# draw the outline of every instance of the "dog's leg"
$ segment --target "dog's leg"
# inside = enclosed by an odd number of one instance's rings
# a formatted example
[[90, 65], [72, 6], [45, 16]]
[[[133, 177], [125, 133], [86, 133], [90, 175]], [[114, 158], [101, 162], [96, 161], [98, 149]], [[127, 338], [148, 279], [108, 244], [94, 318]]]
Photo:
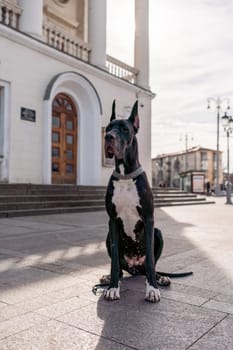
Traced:
[[110, 257], [111, 255], [111, 275], [110, 284], [104, 295], [105, 299], [110, 300], [115, 300], [120, 299], [120, 276], [119, 255], [119, 233], [117, 229], [117, 224], [115, 219], [111, 218], [110, 217], [109, 224], [109, 235], [111, 246], [110, 251], [111, 249]]
[[164, 244], [163, 237], [162, 238], [162, 233], [158, 228], [154, 228], [154, 252], [155, 266], [158, 261], [162, 253], [163, 248]]
[[[108, 232], [106, 240], [106, 246], [108, 254], [111, 260], [111, 246], [110, 235]], [[100, 279], [100, 283], [106, 284], [110, 284], [111, 279], [111, 275], [109, 274], [107, 275], [103, 275]], [[123, 276], [123, 270], [122, 272], [121, 263], [120, 266], [120, 278], [124, 277]]]
[[[156, 265], [162, 253], [164, 243], [162, 235], [162, 233], [158, 228], [154, 228], [154, 254], [155, 264], [155, 268], [156, 270]], [[156, 276], [157, 284], [160, 286], [166, 287], [170, 285], [171, 283], [171, 282], [170, 278], [166, 276], [162, 276], [160, 273], [156, 272]]]
[[150, 219], [147, 218], [145, 223], [146, 245], [146, 279], [147, 277], [146, 286], [146, 291], [145, 300], [148, 301], [152, 302], [156, 302], [160, 301], [160, 292], [157, 286], [156, 276], [155, 269], [154, 245], [154, 224], [153, 219], [149, 218]]

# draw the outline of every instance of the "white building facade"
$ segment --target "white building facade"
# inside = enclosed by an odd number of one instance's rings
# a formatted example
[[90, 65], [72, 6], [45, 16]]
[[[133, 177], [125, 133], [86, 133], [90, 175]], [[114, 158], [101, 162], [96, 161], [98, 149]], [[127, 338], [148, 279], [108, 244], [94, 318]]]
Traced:
[[112, 170], [103, 156], [103, 130], [109, 120], [113, 98], [117, 100], [117, 114], [121, 117], [127, 117], [130, 108], [138, 98], [139, 102], [140, 130], [138, 136], [141, 162], [150, 178], [151, 170], [151, 101], [154, 96], [149, 87], [148, 4], [148, 0], [135, 0], [135, 67], [131, 67], [106, 54], [106, 12], [107, 0], [0, 0], [0, 182], [15, 183], [105, 185]]

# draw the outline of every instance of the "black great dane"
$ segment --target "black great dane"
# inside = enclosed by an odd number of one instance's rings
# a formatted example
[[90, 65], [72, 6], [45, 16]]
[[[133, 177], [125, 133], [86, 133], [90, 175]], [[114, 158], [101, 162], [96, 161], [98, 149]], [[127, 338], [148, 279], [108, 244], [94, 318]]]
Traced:
[[[108, 253], [111, 258], [111, 272], [110, 276], [103, 276], [102, 282], [109, 277], [109, 285], [105, 292], [105, 299], [110, 300], [115, 300], [120, 298], [120, 280], [124, 270], [133, 275], [142, 274], [146, 276], [146, 287], [145, 300], [154, 303], [160, 301], [160, 292], [158, 288], [158, 284], [162, 277], [156, 274], [155, 266], [161, 254], [163, 246], [163, 240], [160, 230], [154, 228], [154, 211], [153, 196], [145, 173], [140, 165], [138, 153], [138, 145], [136, 135], [139, 129], [138, 101], [135, 102], [130, 115], [128, 119], [116, 119], [115, 108], [115, 100], [112, 107], [112, 113], [110, 122], [106, 128], [105, 141], [105, 157], [111, 158], [115, 157], [115, 169], [112, 174], [108, 184], [105, 201], [106, 205], [106, 209], [109, 216], [109, 230], [106, 241]], [[170, 285], [170, 278], [163, 278], [164, 285]]]

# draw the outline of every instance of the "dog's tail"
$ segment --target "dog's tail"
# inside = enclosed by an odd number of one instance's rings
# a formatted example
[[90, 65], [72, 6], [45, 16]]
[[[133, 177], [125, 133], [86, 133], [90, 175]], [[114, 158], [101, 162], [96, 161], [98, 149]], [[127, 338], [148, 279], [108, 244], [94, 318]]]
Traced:
[[155, 271], [160, 275], [165, 277], [174, 278], [179, 278], [189, 276], [193, 274], [193, 272], [192, 271], [179, 273], [171, 273], [163, 272]]

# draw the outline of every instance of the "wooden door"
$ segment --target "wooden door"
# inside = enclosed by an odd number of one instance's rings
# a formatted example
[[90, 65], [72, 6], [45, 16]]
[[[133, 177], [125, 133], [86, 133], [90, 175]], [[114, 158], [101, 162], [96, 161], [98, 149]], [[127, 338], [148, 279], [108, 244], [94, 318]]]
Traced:
[[63, 94], [58, 94], [55, 98], [53, 102], [52, 115], [52, 184], [77, 184], [77, 116], [76, 109], [71, 99], [67, 95]]

